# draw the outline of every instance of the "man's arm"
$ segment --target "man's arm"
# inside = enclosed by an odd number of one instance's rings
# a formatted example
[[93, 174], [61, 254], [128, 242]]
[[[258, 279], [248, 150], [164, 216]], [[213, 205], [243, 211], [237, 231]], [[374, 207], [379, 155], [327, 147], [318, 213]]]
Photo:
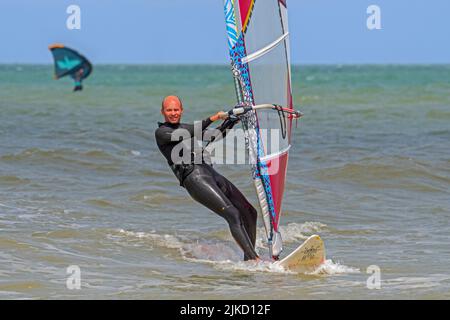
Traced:
[[226, 135], [228, 131], [226, 130], [232, 129], [239, 121], [239, 119], [237, 118], [228, 118], [219, 126], [216, 129], [222, 132], [222, 137], [224, 138]]
[[[209, 125], [218, 120], [225, 120], [228, 116], [228, 114], [222, 111], [220, 111], [215, 114], [203, 120], [202, 121], [202, 132], [206, 130]], [[181, 127], [189, 131], [190, 135], [190, 137], [193, 137], [195, 133], [195, 125], [191, 124], [185, 124]]]
[[221, 139], [225, 138], [229, 130], [233, 128], [235, 124], [239, 122], [239, 119], [237, 118], [232, 118], [234, 119], [228, 118], [219, 126], [213, 129], [214, 130], [215, 130], [217, 134], [217, 130], [220, 131], [220, 135], [216, 134], [212, 135], [208, 144], [214, 142], [214, 141], [218, 141]]

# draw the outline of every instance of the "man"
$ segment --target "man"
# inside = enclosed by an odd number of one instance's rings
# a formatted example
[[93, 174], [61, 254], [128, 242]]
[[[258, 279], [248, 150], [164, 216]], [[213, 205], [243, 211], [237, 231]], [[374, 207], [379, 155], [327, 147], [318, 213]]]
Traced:
[[[166, 96], [162, 102], [161, 113], [164, 117], [165, 123], [160, 123], [155, 133], [157, 144], [180, 183], [187, 191], [193, 199], [202, 204], [225, 219], [228, 223], [232, 236], [244, 252], [244, 260], [260, 260], [255, 250], [257, 213], [254, 207], [249, 203], [241, 192], [228, 180], [213, 169], [211, 165], [207, 164], [201, 156], [200, 162], [198, 156], [194, 153], [188, 157], [188, 163], [184, 163], [172, 158], [172, 152], [174, 148], [185, 142], [182, 137], [175, 141], [172, 140], [172, 135], [177, 128], [186, 130], [185, 140], [194, 140], [194, 124], [180, 123], [183, 112], [182, 100], [175, 96]], [[226, 129], [231, 129], [237, 121], [228, 118], [228, 113], [221, 111], [202, 121], [201, 126], [202, 134], [212, 122], [219, 120], [226, 120], [217, 129], [226, 134]]]
[[74, 80], [74, 87], [73, 91], [80, 91], [83, 89], [82, 82], [82, 78], [84, 73], [84, 69], [82, 68], [78, 70], [72, 77]]

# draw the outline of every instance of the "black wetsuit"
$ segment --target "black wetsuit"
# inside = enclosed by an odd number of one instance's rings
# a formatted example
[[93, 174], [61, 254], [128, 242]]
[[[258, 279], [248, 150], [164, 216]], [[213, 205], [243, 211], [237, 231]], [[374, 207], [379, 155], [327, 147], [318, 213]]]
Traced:
[[[254, 259], [258, 257], [255, 250], [257, 213], [254, 207], [250, 204], [242, 193], [228, 180], [213, 169], [211, 165], [205, 162], [203, 158], [199, 160], [199, 154], [189, 156], [190, 161], [187, 163], [174, 163], [171, 156], [173, 150], [179, 143], [183, 143], [183, 137], [176, 141], [172, 141], [172, 133], [177, 129], [186, 129], [189, 134], [189, 138], [194, 137], [194, 125], [181, 123], [177, 124], [172, 124], [167, 123], [159, 123], [159, 127], [155, 133], [156, 141], [161, 152], [167, 160], [169, 165], [180, 182], [180, 186], [184, 186], [193, 199], [202, 204], [225, 219], [228, 223], [233, 237], [244, 252], [244, 260]], [[231, 120], [226, 120], [217, 128], [225, 135], [227, 129], [231, 129], [235, 122]], [[202, 133], [212, 122], [209, 118], [202, 121]]]
[[[74, 86], [73, 91], [79, 91], [83, 90], [82, 81], [82, 75], [80, 73], [76, 73], [71, 76], [73, 78], [74, 82]], [[78, 72], [80, 72], [79, 70]]]

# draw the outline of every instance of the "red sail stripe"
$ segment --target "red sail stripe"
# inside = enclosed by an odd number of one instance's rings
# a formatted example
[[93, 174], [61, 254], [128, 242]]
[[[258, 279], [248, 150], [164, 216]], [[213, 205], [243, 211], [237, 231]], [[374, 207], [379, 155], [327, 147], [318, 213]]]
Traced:
[[250, 18], [251, 12], [253, 8], [254, 4], [254, 0], [239, 0], [239, 4], [241, 20], [242, 30], [245, 32]]

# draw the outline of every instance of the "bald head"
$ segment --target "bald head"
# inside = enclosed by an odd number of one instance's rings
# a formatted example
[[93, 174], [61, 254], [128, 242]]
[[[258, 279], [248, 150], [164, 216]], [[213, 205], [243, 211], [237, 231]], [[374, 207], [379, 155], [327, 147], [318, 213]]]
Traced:
[[183, 109], [181, 100], [176, 96], [168, 96], [163, 99], [162, 103], [161, 112], [165, 119], [165, 121], [174, 124], [179, 123], [183, 112]]
[[163, 110], [167, 107], [178, 107], [182, 109], [182, 103], [179, 97], [173, 95], [169, 95], [164, 98], [162, 102], [162, 110]]

